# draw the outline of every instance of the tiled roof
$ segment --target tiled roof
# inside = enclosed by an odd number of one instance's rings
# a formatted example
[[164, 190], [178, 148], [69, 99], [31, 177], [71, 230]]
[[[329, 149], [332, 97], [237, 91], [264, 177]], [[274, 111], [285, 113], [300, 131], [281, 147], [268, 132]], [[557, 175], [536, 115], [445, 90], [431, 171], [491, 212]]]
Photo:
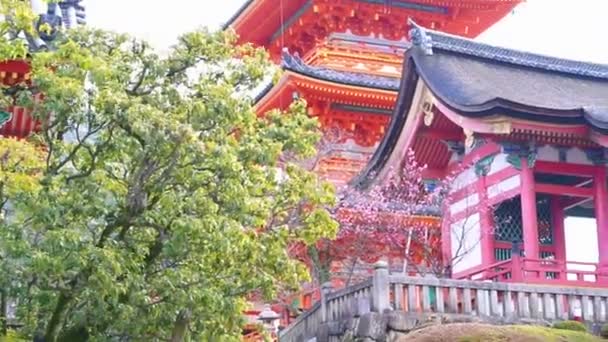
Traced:
[[436, 99], [460, 115], [473, 118], [480, 118], [500, 115], [531, 121], [561, 125], [586, 125], [600, 134], [608, 134], [608, 65], [569, 60], [499, 47], [424, 29], [412, 23], [414, 27], [409, 34], [413, 45], [406, 53], [402, 81], [390, 125], [378, 148], [362, 172], [351, 184], [357, 187], [367, 187], [381, 170], [387, 167], [388, 160], [395, 152], [395, 145], [402, 133], [412, 101], [417, 80], [422, 79], [434, 95]]
[[246, 9], [255, 1], [253, 0], [246, 0], [242, 5], [229, 19], [226, 23], [222, 25], [222, 30], [226, 30]]
[[[291, 54], [287, 52], [283, 52], [282, 64], [281, 65], [283, 69], [305, 76], [321, 80], [347, 85], [376, 89], [394, 91], [398, 91], [400, 79], [398, 78], [371, 75], [362, 73], [341, 71], [315, 66], [311, 66], [304, 63], [300, 57]], [[259, 102], [274, 86], [272, 82], [269, 82], [254, 99], [254, 102]]]
[[415, 26], [410, 33], [414, 45], [422, 46], [426, 49], [453, 52], [463, 56], [476, 57], [489, 60], [511, 64], [515, 66], [519, 66], [528, 67], [540, 70], [552, 71], [567, 74], [597, 78], [608, 79], [608, 65], [570, 60], [522, 51], [499, 47], [477, 42], [473, 40], [434, 31], [427, 30], [419, 26]]
[[282, 67], [287, 70], [307, 76], [323, 80], [348, 85], [366, 87], [370, 88], [394, 91], [399, 90], [399, 78], [372, 75], [356, 72], [352, 72], [340, 71], [327, 68], [307, 65], [296, 55], [292, 55], [287, 52], [283, 52]]

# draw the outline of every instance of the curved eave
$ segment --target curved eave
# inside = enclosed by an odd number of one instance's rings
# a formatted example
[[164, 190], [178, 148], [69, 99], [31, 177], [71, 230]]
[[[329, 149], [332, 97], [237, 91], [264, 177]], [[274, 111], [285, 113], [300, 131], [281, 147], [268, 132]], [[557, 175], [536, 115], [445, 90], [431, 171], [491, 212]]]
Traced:
[[285, 91], [291, 91], [292, 86], [298, 89], [310, 91], [325, 92], [329, 96], [339, 98], [339, 97], [350, 98], [352, 103], [361, 104], [368, 103], [372, 101], [380, 103], [387, 107], [391, 107], [397, 95], [397, 91], [358, 85], [341, 83], [319, 78], [315, 78], [308, 75], [286, 70], [277, 84], [268, 84], [260, 94], [255, 99], [257, 108], [264, 111], [276, 106], [271, 105], [275, 99], [286, 96]]
[[[489, 118], [498, 117], [508, 118], [516, 120], [533, 122], [547, 124], [554, 124], [566, 126], [574, 126], [583, 125], [596, 132], [603, 134], [608, 134], [608, 114], [606, 122], [599, 121], [589, 115], [589, 110], [583, 105], [577, 108], [565, 109], [561, 109], [546, 107], [542, 107], [518, 102], [504, 98], [496, 97], [479, 104], [463, 104], [457, 103], [451, 100], [449, 94], [436, 86], [436, 82], [432, 82], [427, 75], [424, 69], [416, 68], [415, 72], [423, 81], [433, 94], [436, 100], [458, 115], [468, 118], [481, 120]], [[602, 113], [608, 113], [607, 107]], [[417, 59], [412, 57], [414, 61]]]
[[239, 8], [228, 20], [228, 21], [221, 26], [221, 29], [224, 30], [228, 29], [231, 26], [243, 15], [248, 11], [255, 0], [246, 0]]

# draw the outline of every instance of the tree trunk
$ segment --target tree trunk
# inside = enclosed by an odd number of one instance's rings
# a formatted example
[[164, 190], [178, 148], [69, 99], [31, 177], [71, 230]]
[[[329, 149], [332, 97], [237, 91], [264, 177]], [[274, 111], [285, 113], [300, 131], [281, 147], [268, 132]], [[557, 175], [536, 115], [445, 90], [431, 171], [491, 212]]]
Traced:
[[179, 313], [173, 328], [171, 339], [170, 342], [180, 342], [184, 341], [190, 320], [191, 314], [189, 310], [184, 310]]
[[6, 336], [6, 335], [8, 331], [8, 316], [7, 318], [8, 301], [5, 290], [0, 290], [0, 336]]
[[410, 249], [412, 237], [412, 233], [411, 229], [409, 230], [408, 231], [408, 235], [406, 244], [405, 249], [404, 259], [403, 270], [403, 275], [407, 275], [407, 271], [409, 256]]
[[311, 244], [308, 249], [309, 254], [318, 280], [320, 285], [330, 280], [330, 269], [329, 265], [331, 261], [324, 261], [326, 262], [321, 261], [319, 255], [317, 247]]
[[62, 292], [59, 296], [58, 300], [50, 320], [47, 326], [44, 338], [45, 342], [56, 342], [59, 332], [61, 323], [66, 310], [67, 310], [69, 302], [72, 300], [72, 297]]

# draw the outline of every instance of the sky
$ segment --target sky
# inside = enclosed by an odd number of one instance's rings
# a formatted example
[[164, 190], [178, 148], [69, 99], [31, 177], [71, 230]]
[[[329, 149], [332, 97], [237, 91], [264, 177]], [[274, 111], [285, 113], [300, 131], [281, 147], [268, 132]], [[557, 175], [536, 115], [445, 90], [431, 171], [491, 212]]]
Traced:
[[[516, 8], [513, 12], [480, 36], [479, 40], [490, 44], [571, 59], [608, 64], [608, 40], [606, 36], [608, 29], [608, 0], [528, 0]], [[121, 32], [126, 32], [148, 41], [158, 49], [165, 50], [173, 44], [179, 34], [205, 26], [218, 28], [231, 17], [244, 2], [244, 0], [173, 0], [169, 1], [151, 0], [85, 0], [89, 25]], [[597, 250], [588, 246], [597, 246], [594, 221], [569, 218], [566, 222], [566, 235], [568, 260], [597, 262]]]

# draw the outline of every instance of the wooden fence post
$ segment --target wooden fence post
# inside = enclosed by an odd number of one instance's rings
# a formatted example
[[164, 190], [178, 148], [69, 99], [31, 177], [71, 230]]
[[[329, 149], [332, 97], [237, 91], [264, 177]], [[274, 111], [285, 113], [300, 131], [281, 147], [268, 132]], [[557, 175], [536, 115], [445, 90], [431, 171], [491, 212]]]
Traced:
[[515, 242], [514, 241], [513, 245], [511, 257], [511, 281], [516, 282], [523, 282], [524, 276], [523, 267], [524, 267], [520, 253], [519, 243]]
[[372, 286], [372, 311], [382, 313], [386, 310], [390, 310], [390, 297], [388, 264], [384, 261], [378, 261], [374, 266], [374, 272]]
[[321, 289], [321, 317], [322, 323], [324, 323], [328, 322], [329, 318], [328, 297], [332, 290], [332, 286], [331, 282], [327, 282], [322, 284]]

